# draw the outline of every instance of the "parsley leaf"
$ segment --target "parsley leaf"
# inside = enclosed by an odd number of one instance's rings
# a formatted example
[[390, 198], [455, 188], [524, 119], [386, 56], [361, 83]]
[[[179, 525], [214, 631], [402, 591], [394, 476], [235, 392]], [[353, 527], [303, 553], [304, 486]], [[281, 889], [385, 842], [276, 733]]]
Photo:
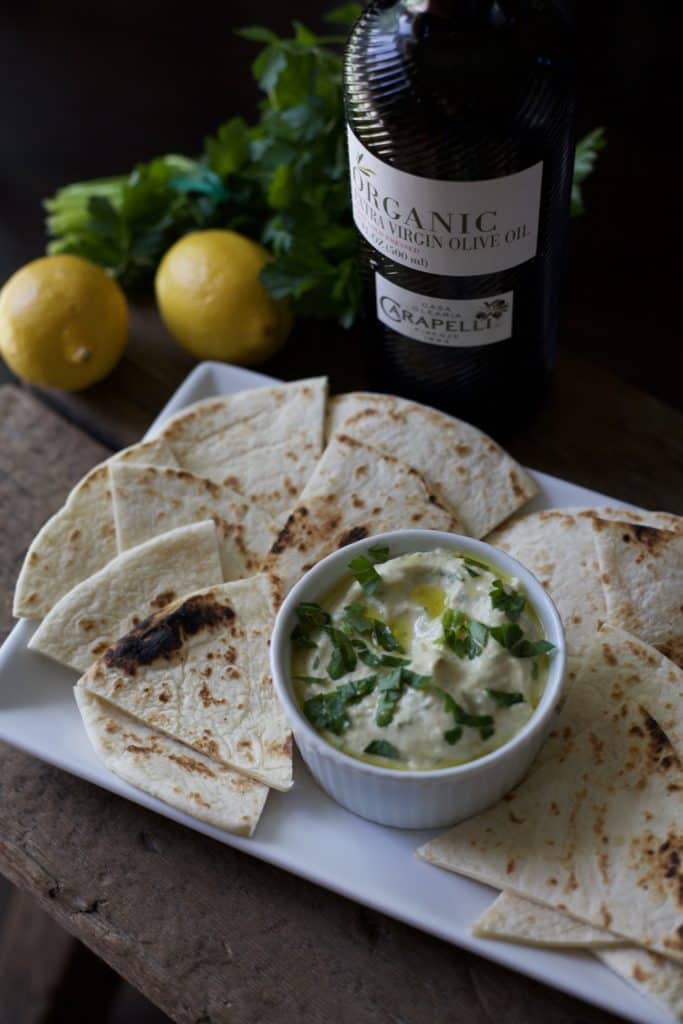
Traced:
[[364, 556], [359, 556], [348, 562], [348, 568], [351, 570], [354, 577], [368, 595], [372, 595], [381, 584], [381, 578], [371, 562]]
[[296, 675], [292, 677], [296, 682], [301, 682], [307, 685], [320, 685], [322, 686], [327, 685], [328, 681], [326, 678], [313, 676], [300, 675]]
[[365, 613], [363, 606], [355, 602], [350, 604], [343, 609], [342, 624], [343, 626], [364, 636], [372, 633], [374, 626], [374, 620], [368, 617]]
[[398, 666], [380, 680], [377, 688], [379, 694], [375, 716], [376, 724], [381, 727], [385, 727], [390, 724], [397, 710], [404, 688], [402, 677], [402, 667]]
[[327, 624], [331, 621], [330, 616], [327, 612], [318, 605], [314, 603], [302, 603], [297, 606], [295, 611], [300, 623], [304, 626], [310, 628], [320, 627]]
[[462, 726], [454, 726], [453, 728], [444, 732], [443, 736], [447, 743], [453, 745], [462, 737], [463, 731]]
[[509, 651], [513, 656], [521, 658], [532, 657], [549, 652], [555, 649], [553, 644], [545, 640], [531, 641], [524, 637], [522, 629], [516, 623], [506, 623], [500, 626], [490, 628], [490, 632], [494, 639]]
[[294, 646], [301, 648], [313, 649], [317, 647], [317, 645], [307, 634], [299, 624], [293, 629], [291, 636], [291, 641]]
[[373, 625], [373, 637], [378, 646], [387, 651], [394, 651], [403, 652], [403, 648], [388, 625], [376, 619]]
[[405, 665], [408, 663], [408, 659], [394, 655], [386, 654], [378, 654], [366, 648], [358, 654], [359, 659], [369, 666], [374, 667], [382, 666], [393, 667]]
[[374, 739], [364, 748], [364, 753], [372, 755], [396, 760], [400, 760], [401, 755], [398, 749], [392, 744], [385, 740], [380, 740]]
[[372, 558], [375, 563], [384, 563], [390, 558], [390, 550], [388, 546], [379, 546], [377, 547], [369, 548], [368, 553]]
[[356, 703], [373, 691], [377, 677], [371, 676], [344, 684], [331, 693], [318, 694], [306, 700], [303, 704], [303, 712], [314, 727], [318, 729], [325, 729], [338, 736], [350, 726], [350, 720], [346, 711], [346, 706], [350, 703]]
[[357, 656], [354, 648], [346, 634], [332, 626], [326, 624], [323, 628], [332, 642], [333, 650], [327, 669], [328, 673], [333, 680], [337, 679], [350, 672], [357, 666]]
[[493, 701], [498, 705], [502, 707], [509, 707], [526, 701], [524, 695], [520, 692], [510, 692], [487, 688], [486, 692]]
[[454, 609], [446, 609], [442, 616], [443, 633], [442, 640], [458, 657], [472, 660], [481, 654], [485, 647], [488, 640], [489, 629], [485, 624], [469, 618], [462, 611]]
[[526, 599], [524, 595], [514, 590], [507, 591], [500, 579], [495, 579], [489, 594], [493, 608], [503, 610], [510, 621], [515, 622], [518, 620], [526, 605]]

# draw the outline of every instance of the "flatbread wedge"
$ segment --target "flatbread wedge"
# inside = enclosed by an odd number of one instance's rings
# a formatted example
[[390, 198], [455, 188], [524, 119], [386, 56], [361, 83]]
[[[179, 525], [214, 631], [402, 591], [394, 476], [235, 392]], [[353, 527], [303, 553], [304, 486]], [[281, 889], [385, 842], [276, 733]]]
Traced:
[[430, 862], [567, 913], [585, 923], [607, 930], [683, 963], [683, 864], [683, 770], [667, 737], [649, 711], [648, 676], [640, 680], [637, 703], [619, 685], [619, 654], [600, 639], [587, 655], [581, 674], [572, 684], [558, 724], [547, 743], [541, 758], [525, 781], [496, 806], [454, 828], [421, 848], [419, 854]]
[[209, 519], [216, 524], [218, 542], [224, 581], [245, 577], [254, 574], [277, 534], [277, 528], [273, 520], [256, 505], [226, 486], [181, 470], [165, 467], [122, 465], [110, 466], [111, 486], [118, 551], [126, 551], [173, 528]]
[[191, 596], [148, 619], [117, 641], [81, 678], [78, 685], [106, 699], [125, 712], [215, 760], [275, 788], [287, 790], [292, 784], [292, 740], [269, 674], [268, 644], [274, 620], [274, 589], [267, 576], [261, 575], [207, 589]]
[[97, 573], [78, 584], [58, 601], [41, 623], [29, 642], [30, 648], [82, 673], [119, 638], [146, 618], [187, 594], [222, 583], [223, 579], [215, 523], [207, 521], [170, 531], [116, 557]]
[[596, 518], [593, 525], [608, 620], [653, 645], [678, 664], [683, 666], [683, 518], [677, 530], [666, 530], [646, 525], [612, 521]]
[[75, 687], [75, 696], [85, 729], [95, 752], [109, 770], [137, 788], [188, 814], [217, 828], [241, 835], [251, 836], [261, 816], [268, 793], [268, 787], [222, 765], [145, 725], [81, 687]]
[[683, 1019], [683, 968], [665, 957], [626, 943], [607, 931], [593, 928], [570, 918], [564, 913], [533, 903], [505, 890], [472, 926], [474, 934], [488, 938], [550, 948], [581, 949], [590, 951], [607, 966], [643, 994], [655, 1000], [678, 1019]]
[[180, 412], [163, 426], [160, 435], [173, 449], [181, 467], [197, 475], [225, 484], [256, 503], [273, 516], [281, 516], [292, 507], [311, 474], [322, 451], [327, 380], [322, 377], [244, 391], [199, 402]]
[[328, 404], [327, 437], [339, 433], [345, 434], [395, 456], [419, 469], [428, 485], [442, 502], [460, 521], [463, 532], [481, 538], [524, 505], [538, 490], [526, 471], [489, 437], [471, 425], [423, 405], [392, 396], [355, 392], [332, 398]]
[[31, 543], [18, 578], [14, 595], [13, 616], [40, 619], [75, 585], [101, 568], [117, 554], [115, 531], [109, 486], [109, 466], [113, 463], [152, 463], [156, 465], [178, 466], [174, 454], [165, 442], [157, 439], [137, 444], [118, 453], [92, 469], [71, 491], [65, 503], [44, 525]]
[[568, 654], [580, 654], [593, 644], [597, 629], [608, 617], [596, 548], [593, 524], [597, 518], [618, 518], [625, 522], [652, 524], [672, 519], [667, 514], [621, 507], [552, 509], [515, 519], [497, 529], [486, 538], [487, 542], [509, 553], [527, 567], [539, 580], [553, 599], [564, 623]]
[[533, 902], [508, 891], [504, 891], [498, 897], [474, 923], [471, 931], [477, 936], [541, 947], [558, 948], [586, 948], [590, 949], [622, 947], [628, 944], [625, 940], [602, 928], [597, 928], [574, 919], [559, 911]]
[[395, 457], [381, 452], [344, 435], [337, 435], [329, 444], [312, 477], [264, 561], [263, 569], [281, 579], [283, 595], [313, 565], [329, 553], [350, 543], [381, 532], [401, 527], [414, 527], [458, 532], [459, 523], [429, 489], [418, 471]]

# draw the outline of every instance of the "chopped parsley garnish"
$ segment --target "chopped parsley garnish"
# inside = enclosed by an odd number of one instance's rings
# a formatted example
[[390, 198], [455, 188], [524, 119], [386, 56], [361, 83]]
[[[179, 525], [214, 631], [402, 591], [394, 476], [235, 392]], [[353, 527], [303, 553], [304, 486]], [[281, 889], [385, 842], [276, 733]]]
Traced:
[[492, 716], [488, 715], [472, 715], [465, 711], [454, 699], [448, 692], [437, 686], [433, 686], [433, 690], [442, 696], [444, 703], [444, 709], [452, 715], [457, 726], [465, 726], [478, 728], [482, 739], [488, 738], [495, 730], [495, 724]]
[[375, 592], [381, 583], [381, 578], [371, 562], [364, 556], [359, 556], [350, 562], [349, 561], [348, 566], [357, 582], [361, 585], [366, 594], [371, 595]]
[[471, 660], [480, 655], [487, 644], [489, 630], [486, 625], [465, 615], [462, 611], [454, 609], [447, 609], [442, 616], [443, 633], [442, 640], [458, 657]]
[[308, 628], [316, 628], [330, 623], [331, 619], [329, 613], [317, 604], [304, 602], [299, 604], [295, 611], [301, 625]]
[[462, 727], [458, 725], [444, 732], [443, 736], [447, 743], [453, 745], [462, 737], [463, 731]]
[[520, 658], [533, 657], [537, 655], [547, 653], [555, 649], [553, 644], [545, 640], [531, 641], [524, 637], [522, 629], [516, 623], [506, 623], [500, 626], [490, 627], [490, 632], [494, 639], [505, 648], [514, 656]]
[[408, 658], [387, 654], [378, 654], [366, 648], [366, 649], [359, 651], [358, 656], [362, 662], [371, 667], [385, 666], [388, 667], [394, 667], [408, 664]]
[[383, 739], [371, 741], [364, 750], [364, 753], [376, 756], [398, 760], [401, 756], [399, 751], [394, 745]]
[[368, 617], [365, 613], [363, 606], [357, 603], [352, 603], [343, 608], [342, 622], [342, 626], [347, 629], [365, 636], [373, 632], [374, 625], [374, 620]]
[[381, 621], [375, 620], [373, 628], [373, 637], [376, 643], [382, 648], [387, 651], [394, 651], [403, 652], [403, 648], [395, 636], [390, 627]]
[[385, 727], [391, 723], [397, 710], [399, 702], [404, 690], [404, 683], [402, 679], [402, 667], [398, 666], [386, 675], [381, 678], [377, 687], [379, 693], [375, 716], [376, 724], [380, 727]]
[[525, 607], [526, 603], [526, 599], [524, 595], [514, 590], [507, 591], [500, 579], [495, 579], [489, 594], [493, 608], [504, 611], [508, 619], [512, 622], [516, 622], [519, 618]]
[[293, 629], [291, 636], [291, 641], [294, 646], [301, 648], [315, 649], [317, 645], [308, 635], [300, 625], [298, 625]]
[[313, 726], [318, 729], [325, 729], [338, 736], [350, 726], [350, 720], [346, 711], [346, 706], [351, 703], [356, 703], [373, 690], [376, 682], [376, 676], [372, 676], [344, 684], [331, 693], [318, 694], [305, 701], [303, 705], [304, 713]]
[[348, 566], [357, 582], [361, 585], [366, 594], [371, 595], [377, 590], [381, 583], [381, 577], [374, 568], [374, 564], [386, 562], [389, 557], [389, 547], [380, 546], [368, 549], [369, 558], [362, 555], [352, 559]]
[[490, 568], [486, 564], [467, 556], [463, 556], [464, 567], [467, 573], [472, 577], [477, 577], [481, 574], [475, 569], [481, 569], [485, 571], [490, 571]]
[[486, 692], [491, 699], [500, 707], [509, 707], [526, 701], [524, 695], [520, 692], [510, 692], [487, 688]]
[[420, 690], [427, 690], [432, 685], [433, 681], [432, 677], [418, 674], [408, 669], [404, 668], [402, 672], [402, 678], [405, 683], [415, 689]]
[[333, 646], [332, 654], [327, 667], [328, 673], [333, 680], [338, 679], [355, 669], [357, 662], [357, 654], [348, 636], [343, 632], [329, 625], [323, 627], [330, 639]]
[[326, 678], [313, 676], [300, 675], [293, 676], [294, 681], [301, 682], [307, 685], [318, 685], [323, 686], [327, 685], [328, 681]]

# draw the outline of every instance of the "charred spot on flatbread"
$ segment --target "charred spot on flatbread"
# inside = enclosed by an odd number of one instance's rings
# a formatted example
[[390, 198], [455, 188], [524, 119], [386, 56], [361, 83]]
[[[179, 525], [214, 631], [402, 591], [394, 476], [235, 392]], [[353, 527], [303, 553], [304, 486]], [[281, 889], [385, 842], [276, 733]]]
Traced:
[[170, 658], [179, 650], [186, 637], [194, 636], [203, 631], [208, 632], [231, 625], [236, 616], [234, 610], [228, 605], [217, 602], [209, 596], [196, 596], [188, 599], [161, 620], [150, 617], [108, 649], [104, 656], [104, 662], [110, 668], [117, 668], [129, 675], [135, 675], [138, 667], [148, 665], [157, 660]]

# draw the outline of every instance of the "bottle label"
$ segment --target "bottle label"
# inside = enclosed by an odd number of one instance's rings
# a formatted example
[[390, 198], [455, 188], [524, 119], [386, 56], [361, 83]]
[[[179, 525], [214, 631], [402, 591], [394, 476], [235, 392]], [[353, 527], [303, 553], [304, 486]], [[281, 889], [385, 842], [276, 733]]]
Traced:
[[511, 175], [478, 181], [447, 181], [422, 177], [400, 171], [372, 155], [349, 128], [348, 133], [353, 215], [359, 231], [376, 250], [395, 262], [409, 268], [435, 275], [460, 277], [498, 273], [526, 262], [536, 255], [543, 162]]
[[488, 297], [473, 299], [444, 299], [422, 295], [399, 286], [376, 273], [375, 277], [377, 316], [380, 321], [396, 332], [419, 342], [458, 348], [486, 345], [509, 338], [512, 333], [513, 291]]

